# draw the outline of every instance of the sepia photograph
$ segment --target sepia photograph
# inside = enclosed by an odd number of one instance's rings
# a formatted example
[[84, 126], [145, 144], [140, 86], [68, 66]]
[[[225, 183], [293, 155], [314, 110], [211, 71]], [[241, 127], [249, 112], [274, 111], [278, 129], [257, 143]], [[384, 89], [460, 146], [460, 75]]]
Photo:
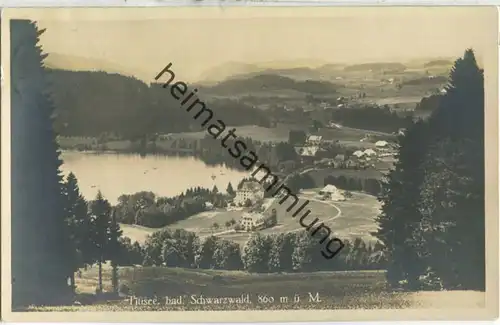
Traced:
[[231, 322], [312, 321], [417, 319], [492, 319], [498, 317], [498, 15], [494, 7], [302, 7], [165, 7], [161, 8], [71, 8], [3, 9], [1, 25], [2, 47], [2, 319], [9, 320]]

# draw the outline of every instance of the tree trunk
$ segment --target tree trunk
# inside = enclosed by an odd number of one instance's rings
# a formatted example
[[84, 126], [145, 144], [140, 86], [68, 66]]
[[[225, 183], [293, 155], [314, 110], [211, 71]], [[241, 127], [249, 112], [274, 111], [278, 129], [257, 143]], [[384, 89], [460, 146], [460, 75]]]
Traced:
[[113, 262], [112, 265], [112, 280], [113, 292], [116, 293], [118, 292], [118, 268], [117, 264]]
[[98, 262], [98, 293], [102, 293], [103, 289], [102, 282], [102, 258], [100, 258]]
[[72, 293], [74, 294], [76, 289], [75, 278], [75, 274], [73, 271], [70, 276], [70, 284]]

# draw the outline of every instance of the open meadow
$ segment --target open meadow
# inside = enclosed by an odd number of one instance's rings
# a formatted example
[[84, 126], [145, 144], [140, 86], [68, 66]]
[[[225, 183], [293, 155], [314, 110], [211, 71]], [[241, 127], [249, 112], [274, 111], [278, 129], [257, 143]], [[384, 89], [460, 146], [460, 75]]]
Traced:
[[[97, 299], [94, 294], [97, 283], [97, 266], [84, 271], [76, 281], [78, 297], [81, 306], [31, 307], [32, 311], [141, 311], [182, 310], [243, 310], [316, 309], [384, 309], [417, 308], [476, 308], [484, 306], [485, 300], [484, 292], [466, 291], [416, 292], [410, 293], [387, 290], [385, 271], [356, 271], [268, 274], [252, 274], [241, 271], [208, 270], [159, 267], [120, 267], [119, 272], [120, 286], [129, 288], [129, 294], [120, 297]], [[247, 298], [244, 303], [215, 303], [195, 304], [193, 298], [201, 298]], [[139, 306], [131, 304], [130, 296], [158, 299], [158, 305], [146, 306]], [[103, 269], [103, 281], [105, 293], [111, 291], [111, 269], [106, 264]], [[166, 297], [177, 300], [178, 304], [165, 304]], [[293, 299], [298, 296], [300, 300]]]

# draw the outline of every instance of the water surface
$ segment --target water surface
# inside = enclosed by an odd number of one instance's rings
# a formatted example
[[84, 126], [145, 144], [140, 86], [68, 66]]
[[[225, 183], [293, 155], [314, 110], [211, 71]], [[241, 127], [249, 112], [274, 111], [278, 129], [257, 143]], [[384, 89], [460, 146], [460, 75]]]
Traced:
[[92, 153], [65, 151], [60, 155], [64, 162], [61, 169], [66, 176], [70, 171], [76, 175], [82, 193], [87, 200], [95, 198], [98, 190], [114, 205], [121, 194], [130, 194], [140, 191], [151, 191], [160, 196], [175, 196], [189, 188], [199, 186], [212, 189], [215, 184], [221, 192], [225, 192], [227, 186], [230, 181], [235, 189], [241, 179], [249, 176], [250, 173], [233, 170], [219, 166], [215, 167], [207, 166], [200, 160], [193, 157], [149, 156], [143, 157], [136, 155], [108, 153]]

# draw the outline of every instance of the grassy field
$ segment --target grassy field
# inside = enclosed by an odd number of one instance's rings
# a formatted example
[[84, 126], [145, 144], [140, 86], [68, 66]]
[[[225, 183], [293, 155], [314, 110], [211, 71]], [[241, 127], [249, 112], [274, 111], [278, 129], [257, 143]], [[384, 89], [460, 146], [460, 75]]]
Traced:
[[[97, 267], [83, 271], [82, 276], [76, 280], [81, 306], [32, 307], [28, 310], [37, 311], [136, 311], [185, 310], [258, 310], [301, 309], [383, 309], [410, 308], [473, 308], [484, 307], [485, 297], [483, 292], [460, 291], [442, 292], [418, 292], [414, 293], [396, 292], [387, 289], [384, 271], [360, 271], [271, 274], [251, 274], [241, 271], [206, 270], [159, 267], [124, 267], [119, 270], [120, 285], [125, 285], [130, 289], [129, 296], [125, 296], [98, 300], [93, 294], [97, 285]], [[195, 304], [191, 296], [209, 298], [225, 297], [230, 298], [246, 297], [243, 303], [217, 303]], [[158, 299], [158, 304], [151, 306], [138, 306], [130, 303], [130, 296]], [[111, 291], [111, 269], [105, 265], [103, 272], [103, 284], [106, 292]], [[178, 299], [179, 304], [165, 304], [166, 296]], [[266, 296], [268, 302], [258, 298]], [[298, 296], [300, 301], [293, 300]]]
[[357, 178], [362, 179], [382, 179], [384, 176], [384, 174], [378, 170], [374, 169], [362, 169], [358, 170], [350, 169], [326, 168], [320, 168], [307, 172], [315, 181], [317, 185], [322, 185], [325, 177], [330, 176], [338, 177], [341, 176]]
[[[268, 209], [277, 209], [278, 224], [274, 227], [259, 231], [264, 234], [292, 232], [303, 230], [299, 222], [300, 214], [295, 219], [291, 216], [306, 199], [311, 200], [307, 207], [311, 212], [304, 222], [311, 222], [316, 218], [320, 219], [317, 224], [322, 222], [331, 228], [340, 239], [351, 239], [359, 237], [371, 243], [375, 240], [369, 233], [377, 228], [374, 219], [378, 214], [380, 203], [372, 196], [360, 193], [354, 193], [354, 197], [344, 202], [333, 202], [321, 201], [314, 197], [319, 188], [306, 191], [300, 195], [300, 201], [290, 213], [285, 210], [290, 206], [292, 198], [280, 205], [278, 200], [274, 200]], [[224, 223], [232, 219], [238, 220], [244, 211], [232, 211], [218, 210], [200, 213], [167, 227], [171, 229], [183, 229], [194, 232], [201, 236], [213, 235], [237, 242], [241, 245], [245, 244], [251, 233], [242, 232], [236, 233], [232, 232], [224, 233], [232, 230], [225, 228]], [[158, 229], [127, 225], [122, 225], [123, 235], [142, 243], [146, 240], [147, 236]], [[218, 223], [221, 228], [215, 229], [211, 228], [214, 223]]]

